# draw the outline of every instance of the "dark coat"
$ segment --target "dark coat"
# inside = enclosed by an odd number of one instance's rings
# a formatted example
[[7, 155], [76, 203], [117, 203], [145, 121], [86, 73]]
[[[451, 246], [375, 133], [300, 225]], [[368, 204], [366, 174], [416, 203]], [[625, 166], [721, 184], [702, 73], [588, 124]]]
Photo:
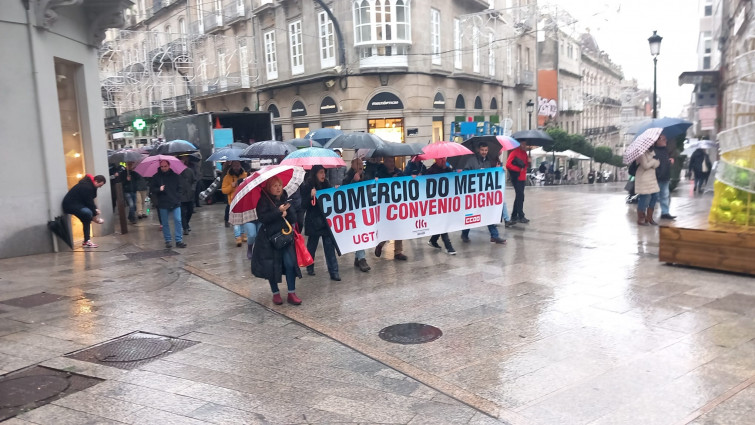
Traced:
[[331, 188], [330, 184], [327, 179], [322, 183], [318, 184], [311, 180], [302, 186], [301, 192], [303, 207], [306, 211], [304, 223], [304, 231], [307, 236], [319, 236], [323, 237], [330, 234], [329, 227], [323, 213], [320, 205], [312, 205], [311, 189], [321, 190]]
[[689, 170], [694, 172], [697, 175], [702, 175], [703, 171], [702, 169], [703, 167], [702, 165], [705, 161], [707, 168], [708, 174], [711, 170], [712, 165], [710, 159], [705, 150], [701, 149], [695, 150], [690, 158], [689, 165]]
[[181, 199], [182, 202], [194, 202], [194, 197], [197, 180], [195, 172], [192, 168], [188, 167], [180, 174], [182, 182], [183, 187], [183, 191]]
[[[152, 202], [160, 209], [167, 209], [171, 210], [180, 206], [183, 192], [183, 185], [180, 176], [170, 169], [166, 172], [158, 171], [152, 178], [150, 184], [150, 190], [157, 202]], [[165, 185], [164, 191], [160, 191], [161, 185]]]
[[362, 179], [358, 181], [354, 181], [354, 177], [356, 173], [356, 169], [350, 168], [347, 173], [345, 178], [344, 179], [341, 183], [341, 185], [345, 185], [353, 183], [358, 183], [364, 181], [365, 179], [364, 173], [362, 173]]
[[381, 163], [376, 163], [368, 162], [364, 168], [364, 173], [363, 180], [372, 180], [376, 178], [380, 179], [385, 178], [391, 177], [390, 173], [385, 165]]
[[671, 165], [669, 152], [667, 147], [662, 147], [656, 146], [654, 150], [655, 150], [656, 158], [659, 160], [660, 164], [656, 171], [656, 177], [658, 182], [665, 182], [671, 180]]
[[97, 207], [94, 201], [97, 195], [97, 189], [94, 185], [93, 178], [89, 175], [87, 175], [71, 188], [64, 197], [62, 203], [63, 211], [67, 214], [76, 214], [83, 208], [87, 208], [91, 210], [92, 214], [96, 214]]
[[453, 172], [454, 170], [453, 168], [447, 165], [444, 167], [439, 167], [434, 163], [422, 174], [425, 175], [429, 175], [445, 173], [449, 172]]
[[[255, 240], [251, 265], [252, 274], [259, 278], [281, 282], [284, 273], [283, 266], [283, 251], [274, 249], [270, 241], [270, 237], [286, 227], [282, 214], [278, 208], [289, 199], [285, 190], [278, 201], [272, 198], [272, 202], [263, 192], [256, 209], [258, 220], [262, 225]], [[287, 211], [286, 219], [291, 223], [296, 221], [296, 210], [292, 205]], [[296, 258], [294, 243], [282, 249], [289, 250], [294, 259]], [[299, 268], [295, 267], [297, 278], [302, 276]]]
[[[124, 167], [120, 166], [114, 171], [119, 175], [116, 177], [114, 177], [112, 181], [116, 183], [119, 182], [122, 184], [123, 192], [126, 193], [135, 193], [138, 189], [139, 181], [144, 180], [142, 176], [138, 173], [134, 171], [129, 171]], [[126, 178], [130, 176], [130, 180]]]

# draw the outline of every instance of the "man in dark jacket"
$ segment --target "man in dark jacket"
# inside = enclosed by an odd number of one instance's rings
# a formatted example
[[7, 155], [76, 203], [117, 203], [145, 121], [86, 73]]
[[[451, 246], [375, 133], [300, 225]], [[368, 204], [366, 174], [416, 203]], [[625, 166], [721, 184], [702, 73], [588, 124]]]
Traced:
[[82, 244], [83, 248], [95, 248], [99, 246], [90, 240], [90, 225], [93, 220], [101, 224], [103, 220], [97, 216], [101, 213], [94, 202], [97, 195], [97, 189], [105, 184], [106, 179], [103, 175], [92, 176], [88, 174], [70, 189], [63, 199], [62, 203], [63, 211], [67, 214], [75, 215], [81, 221], [83, 226], [84, 240]]
[[188, 235], [191, 230], [189, 223], [194, 211], [194, 197], [197, 180], [195, 172], [189, 163], [190, 160], [188, 155], [181, 158], [184, 163], [187, 167], [180, 175], [182, 181], [183, 189], [181, 204], [181, 212], [183, 235]]
[[660, 189], [659, 194], [661, 209], [661, 219], [675, 220], [676, 216], [671, 215], [669, 210], [670, 206], [670, 192], [671, 166], [673, 162], [667, 147], [667, 138], [662, 134], [656, 142], [655, 147], [655, 154], [660, 163], [656, 171], [657, 182]]
[[125, 167], [118, 167], [113, 175], [115, 183], [121, 183], [124, 197], [129, 209], [128, 212], [128, 219], [131, 224], [136, 224], [137, 200], [137, 193], [139, 181], [144, 179], [139, 174], [133, 170], [135, 163], [133, 162], [127, 162]]
[[693, 152], [689, 162], [689, 169], [694, 175], [694, 191], [697, 192], [702, 193], [709, 174], [710, 174], [712, 165], [709, 157], [705, 150], [700, 147]]
[[[431, 237], [428, 243], [431, 247], [438, 249], [442, 249], [438, 243], [438, 239], [441, 238], [448, 254], [451, 255], [456, 255], [456, 252], [451, 242], [447, 232], [442, 234], [436, 234]], [[425, 175], [429, 175], [454, 172], [453, 168], [446, 164], [447, 158], [437, 158], [433, 164], [422, 174]]]
[[185, 249], [186, 245], [182, 240], [183, 231], [182, 230], [181, 206], [183, 191], [183, 187], [180, 176], [171, 169], [168, 161], [164, 160], [160, 162], [160, 168], [156, 174], [152, 177], [150, 188], [152, 193], [156, 195], [156, 202], [154, 203], [158, 209], [161, 219], [166, 248], [172, 248], [169, 216], [173, 216], [176, 247]]
[[[495, 160], [491, 161], [488, 157], [488, 144], [483, 142], [477, 145], [475, 154], [467, 160], [465, 167], [466, 170], [472, 170], [490, 168], [494, 166], [499, 161]], [[490, 242], [498, 244], [506, 244], [506, 239], [501, 238], [496, 225], [492, 224], [487, 226], [490, 234]], [[471, 229], [464, 229], [461, 233], [461, 240], [466, 243], [470, 242], [469, 234]]]

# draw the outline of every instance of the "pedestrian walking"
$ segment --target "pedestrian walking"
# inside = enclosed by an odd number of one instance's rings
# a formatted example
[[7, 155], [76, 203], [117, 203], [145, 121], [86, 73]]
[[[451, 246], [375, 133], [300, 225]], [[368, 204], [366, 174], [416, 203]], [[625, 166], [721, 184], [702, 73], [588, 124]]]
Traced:
[[[447, 158], [443, 157], [444, 158], [436, 158], [434, 163], [426, 170], [425, 175], [430, 175], [453, 172], [455, 171], [451, 166], [447, 164]], [[432, 247], [438, 249], [442, 249], [438, 243], [438, 239], [441, 238], [447, 253], [450, 255], [456, 255], [456, 251], [453, 247], [449, 237], [448, 233], [432, 235], [428, 243]]]
[[[227, 196], [228, 207], [231, 203], [236, 189], [243, 181], [247, 177], [247, 173], [241, 166], [240, 161], [231, 161], [231, 165], [222, 181], [221, 192]], [[248, 242], [248, 236], [246, 234], [242, 225], [234, 225], [233, 228], [236, 245], [237, 247], [241, 247], [243, 243]]]
[[[306, 215], [304, 221], [304, 232], [307, 237], [307, 249], [314, 260], [320, 239], [322, 239], [323, 249], [326, 261], [326, 264], [331, 280], [337, 281], [341, 281], [335, 248], [336, 244], [324, 215], [316, 200], [317, 191], [332, 187], [326, 177], [326, 171], [321, 165], [315, 165], [309, 172], [307, 180], [301, 187], [302, 202], [306, 210]], [[315, 265], [307, 266], [307, 275], [315, 276]]]
[[521, 141], [519, 148], [512, 150], [509, 154], [506, 164], [506, 168], [509, 173], [509, 177], [515, 192], [515, 199], [511, 216], [511, 223], [519, 222], [524, 224], [529, 223], [530, 220], [526, 218], [523, 211], [525, 183], [527, 179], [527, 173], [529, 162], [526, 150], [527, 146], [527, 142]]
[[183, 235], [188, 235], [191, 231], [190, 223], [194, 210], [195, 204], [194, 199], [195, 189], [197, 181], [195, 170], [189, 164], [190, 159], [189, 156], [182, 156], [182, 161], [187, 167], [180, 175], [182, 180], [183, 188], [182, 192], [181, 207], [182, 221]]
[[137, 172], [133, 171], [135, 164], [134, 162], [127, 162], [125, 167], [121, 166], [116, 168], [113, 176], [116, 183], [121, 183], [125, 201], [128, 207], [128, 221], [132, 224], [136, 224], [137, 206], [137, 183], [143, 178]]
[[[350, 165], [350, 169], [347, 171], [346, 176], [342, 183], [344, 185], [361, 182], [364, 178], [364, 168], [362, 160], [359, 158], [353, 158]], [[359, 268], [363, 272], [367, 272], [371, 269], [366, 260], [366, 254], [365, 250], [357, 250], [355, 253], [354, 266]]]
[[707, 182], [708, 177], [710, 174], [711, 166], [711, 162], [709, 157], [705, 150], [701, 148], [697, 148], [690, 157], [689, 166], [689, 171], [693, 173], [694, 183], [694, 192], [698, 193], [702, 193]]
[[279, 306], [283, 303], [278, 284], [282, 282], [282, 276], [285, 275], [288, 293], [287, 302], [294, 305], [300, 305], [302, 301], [296, 294], [296, 278], [301, 276], [293, 243], [277, 249], [269, 239], [284, 231], [292, 232], [290, 222], [296, 222], [296, 211], [287, 201], [288, 195], [283, 189], [282, 180], [276, 176], [274, 176], [263, 183], [262, 194], [256, 206], [256, 214], [261, 225], [260, 234], [266, 236], [258, 238], [254, 246], [251, 268], [254, 276], [268, 280], [273, 296], [273, 303]]
[[[179, 248], [187, 247], [182, 238], [183, 233], [181, 211], [181, 201], [183, 197], [183, 185], [180, 176], [171, 169], [171, 164], [166, 160], [161, 160], [158, 171], [152, 177], [150, 185], [151, 191], [156, 196], [156, 204], [161, 219], [162, 229], [166, 248], [172, 248], [172, 239], [175, 238], [175, 246]], [[170, 227], [170, 218], [172, 217], [174, 224], [174, 232], [172, 237]]]
[[[491, 161], [488, 157], [488, 146], [486, 142], [482, 142], [477, 145], [475, 154], [469, 157], [464, 167], [467, 170], [473, 170], [491, 168], [498, 165], [498, 161], [496, 160]], [[506, 239], [500, 237], [496, 224], [492, 224], [487, 226], [490, 236], [490, 242], [498, 244], [506, 244]], [[461, 238], [464, 243], [470, 243], [470, 238], [469, 237], [470, 229], [464, 229], [461, 233]]]
[[100, 211], [97, 207], [94, 201], [97, 196], [97, 189], [103, 186], [106, 182], [106, 178], [102, 175], [98, 175], [94, 176], [87, 174], [75, 185], [67, 192], [63, 199], [62, 206], [64, 213], [76, 216], [82, 222], [84, 239], [82, 243], [82, 247], [87, 248], [96, 248], [99, 246], [91, 240], [91, 221], [101, 224], [104, 220], [100, 217]]
[[[335, 167], [326, 170], [327, 175], [327, 179], [333, 187], [339, 187], [342, 183], [345, 177], [346, 177], [347, 169], [346, 167]], [[343, 157], [342, 149], [336, 148], [334, 151]]]

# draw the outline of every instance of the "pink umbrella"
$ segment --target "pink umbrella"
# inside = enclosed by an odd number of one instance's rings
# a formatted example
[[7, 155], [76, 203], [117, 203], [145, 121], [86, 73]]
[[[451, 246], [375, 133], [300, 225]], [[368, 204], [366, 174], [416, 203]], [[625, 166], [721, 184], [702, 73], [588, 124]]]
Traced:
[[663, 130], [662, 128], [651, 128], [646, 130], [635, 139], [626, 149], [623, 158], [623, 163], [628, 165], [635, 161], [642, 155], [652, 146], [653, 146], [660, 136]]
[[438, 141], [427, 145], [422, 148], [424, 153], [416, 156], [414, 160], [425, 160], [441, 158], [445, 158], [457, 156], [473, 154], [471, 150], [460, 144], [454, 142], [442, 141]]
[[256, 210], [257, 204], [262, 196], [262, 190], [266, 183], [271, 177], [276, 176], [281, 179], [284, 189], [288, 195], [293, 194], [299, 187], [304, 180], [305, 172], [303, 168], [297, 166], [283, 165], [279, 164], [264, 167], [245, 179], [237, 189], [230, 206], [229, 222], [233, 224], [241, 224], [256, 220], [257, 216]]
[[161, 161], [168, 161], [171, 169], [177, 174], [179, 174], [187, 168], [181, 160], [173, 156], [165, 155], [156, 155], [145, 158], [133, 169], [138, 173], [144, 177], [150, 177], [156, 174], [159, 168]]

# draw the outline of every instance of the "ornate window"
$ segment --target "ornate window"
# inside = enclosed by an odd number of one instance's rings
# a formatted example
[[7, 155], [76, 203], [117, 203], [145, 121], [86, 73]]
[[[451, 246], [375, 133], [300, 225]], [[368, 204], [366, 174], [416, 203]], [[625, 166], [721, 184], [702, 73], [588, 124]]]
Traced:
[[[353, 10], [355, 41], [357, 52], [361, 60], [361, 65], [374, 66], [386, 66], [407, 65], [406, 55], [411, 44], [411, 29], [410, 4], [409, 0], [354, 0], [353, 5]], [[402, 60], [385, 61], [385, 56], [404, 56]], [[373, 57], [384, 57], [380, 62], [369, 60]]]

